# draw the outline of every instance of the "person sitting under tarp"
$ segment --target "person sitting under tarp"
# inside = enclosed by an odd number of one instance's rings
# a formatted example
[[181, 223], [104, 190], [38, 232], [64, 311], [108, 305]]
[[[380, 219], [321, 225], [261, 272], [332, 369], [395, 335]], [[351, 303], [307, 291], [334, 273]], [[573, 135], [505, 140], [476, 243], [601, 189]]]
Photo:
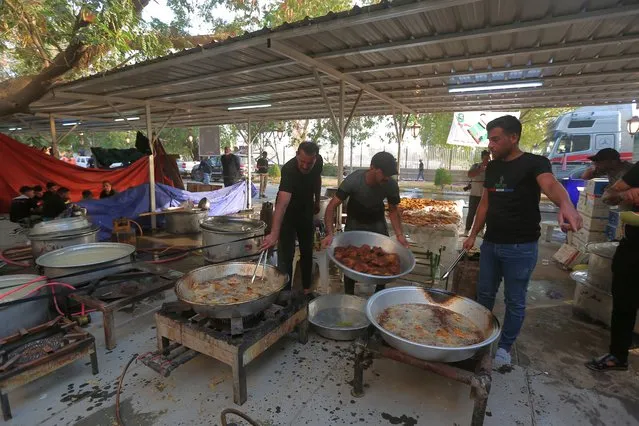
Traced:
[[117, 191], [113, 188], [111, 183], [108, 181], [104, 181], [103, 184], [103, 189], [100, 194], [100, 199], [111, 197], [117, 194]]
[[44, 193], [42, 197], [43, 204], [50, 198], [55, 196], [60, 188], [61, 187], [54, 182], [48, 182], [46, 185], [46, 189], [48, 189]]
[[19, 191], [21, 195], [15, 197], [12, 201], [10, 209], [10, 221], [13, 222], [18, 223], [22, 222], [30, 217], [34, 209], [33, 199], [35, 194], [33, 188], [26, 186], [22, 186]]
[[69, 189], [62, 186], [57, 192], [58, 193], [53, 193], [46, 197], [43, 206], [42, 212], [42, 216], [46, 219], [54, 219], [64, 213], [67, 208], [67, 204], [70, 200]]
[[89, 200], [93, 199], [93, 195], [91, 190], [83, 190], [82, 193], [82, 200]]

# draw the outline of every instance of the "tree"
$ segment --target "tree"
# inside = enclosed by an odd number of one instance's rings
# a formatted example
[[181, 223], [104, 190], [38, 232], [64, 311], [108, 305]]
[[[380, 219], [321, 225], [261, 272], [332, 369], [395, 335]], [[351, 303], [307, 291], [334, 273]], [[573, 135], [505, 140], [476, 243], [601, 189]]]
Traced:
[[422, 146], [445, 146], [447, 142], [448, 136], [453, 118], [453, 112], [442, 112], [440, 113], [428, 113], [420, 115], [417, 122], [421, 125], [420, 132], [420, 138]]
[[520, 120], [522, 124], [522, 134], [520, 142], [520, 146], [525, 150], [532, 150], [539, 149], [543, 144], [546, 138], [549, 124], [550, 126], [558, 116], [572, 110], [572, 108], [556, 108], [544, 109], [539, 108], [535, 109], [528, 109], [520, 111]]

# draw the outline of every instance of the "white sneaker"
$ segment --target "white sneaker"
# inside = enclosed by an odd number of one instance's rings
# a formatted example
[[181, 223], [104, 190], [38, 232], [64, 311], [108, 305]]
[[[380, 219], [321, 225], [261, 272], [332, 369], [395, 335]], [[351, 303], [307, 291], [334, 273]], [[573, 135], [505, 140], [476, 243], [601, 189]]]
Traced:
[[502, 348], [498, 348], [496, 352], [493, 364], [493, 368], [497, 369], [503, 366], [507, 365], [511, 365], [512, 361], [511, 354], [504, 349]]

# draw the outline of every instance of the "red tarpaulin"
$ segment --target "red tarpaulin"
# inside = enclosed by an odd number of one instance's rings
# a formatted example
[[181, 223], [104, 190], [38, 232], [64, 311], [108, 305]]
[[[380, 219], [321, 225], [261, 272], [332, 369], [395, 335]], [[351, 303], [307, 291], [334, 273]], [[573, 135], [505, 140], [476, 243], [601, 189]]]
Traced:
[[[110, 181], [118, 192], [145, 183], [149, 182], [149, 158], [145, 157], [122, 169], [110, 170], [82, 168], [59, 160], [36, 149], [25, 145], [5, 135], [0, 132], [0, 213], [5, 213], [9, 211], [12, 198], [16, 197], [21, 186], [29, 186], [42, 185], [44, 188], [47, 182], [54, 182], [63, 187], [70, 188], [72, 201], [77, 201], [81, 199], [82, 190], [92, 190], [94, 197], [98, 197], [102, 189], [102, 182], [106, 180]], [[155, 167], [156, 182], [172, 185], [174, 183], [163, 174], [162, 167], [164, 161], [156, 156]]]

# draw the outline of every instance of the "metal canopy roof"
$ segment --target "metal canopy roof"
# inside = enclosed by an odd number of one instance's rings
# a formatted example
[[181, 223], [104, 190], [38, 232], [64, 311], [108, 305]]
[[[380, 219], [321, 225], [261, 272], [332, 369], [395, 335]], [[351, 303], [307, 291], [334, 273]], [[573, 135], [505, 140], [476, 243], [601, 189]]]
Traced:
[[[463, 110], [509, 110], [534, 107], [574, 106], [611, 103], [631, 103], [639, 94], [639, 1], [595, 0], [399, 0], [281, 26], [273, 30], [263, 30], [60, 85], [31, 107], [35, 115], [8, 116], [0, 126], [44, 131], [49, 129], [49, 114], [55, 114], [57, 126], [82, 119], [82, 130], [127, 130], [132, 127], [122, 117], [140, 117], [139, 127], [143, 127], [146, 104], [151, 105], [153, 126], [184, 127], [243, 122], [249, 120], [283, 120], [331, 117], [324, 101], [328, 101], [336, 115], [339, 110], [340, 80], [345, 82], [345, 108], [349, 111], [362, 91], [355, 115], [376, 115]], [[541, 87], [474, 93], [449, 93], [449, 88], [520, 82], [543, 82]], [[270, 103], [268, 108], [228, 112], [228, 106]]]

